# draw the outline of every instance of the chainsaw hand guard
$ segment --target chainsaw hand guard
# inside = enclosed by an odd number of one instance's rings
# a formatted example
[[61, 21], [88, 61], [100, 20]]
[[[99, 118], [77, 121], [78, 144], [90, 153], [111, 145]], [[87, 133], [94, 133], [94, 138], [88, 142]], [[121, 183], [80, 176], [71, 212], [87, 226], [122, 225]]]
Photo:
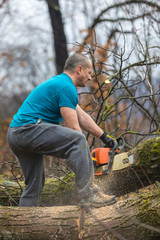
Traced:
[[116, 139], [116, 140], [118, 144], [118, 150], [120, 151], [124, 148], [125, 144], [125, 141], [123, 137], [120, 137]]

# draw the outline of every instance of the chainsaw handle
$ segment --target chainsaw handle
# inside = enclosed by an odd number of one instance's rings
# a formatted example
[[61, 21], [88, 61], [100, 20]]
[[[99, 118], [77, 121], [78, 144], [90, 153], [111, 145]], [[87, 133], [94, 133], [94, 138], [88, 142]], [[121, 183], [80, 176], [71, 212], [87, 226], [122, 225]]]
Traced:
[[115, 153], [118, 148], [118, 144], [117, 140], [113, 142], [115, 143], [114, 144], [112, 148], [109, 152], [109, 155], [112, 155], [112, 153]]
[[125, 145], [125, 141], [123, 137], [120, 137], [115, 140], [117, 141], [114, 141], [114, 145], [113, 147], [109, 152], [109, 156], [110, 156], [108, 164], [108, 168], [107, 169], [102, 171], [102, 174], [108, 174], [110, 171], [112, 167], [115, 154], [116, 154], [116, 152], [117, 148], [120, 152], [124, 147]]
[[112, 155], [112, 153], [115, 153], [117, 149], [119, 151], [120, 151], [124, 148], [125, 144], [125, 141], [123, 137], [120, 137], [115, 140], [117, 141], [114, 141], [114, 145], [112, 149], [110, 150], [109, 154]]
[[113, 164], [113, 160], [117, 149], [118, 149], [118, 142], [116, 141], [114, 141], [114, 145], [112, 149], [110, 150], [108, 154], [109, 154], [110, 158], [109, 157], [108, 168], [106, 170], [102, 171], [102, 174], [106, 174], [109, 173]]
[[125, 141], [123, 137], [120, 137], [116, 139], [116, 140], [118, 144], [118, 148], [116, 148], [120, 151], [124, 148], [125, 144]]

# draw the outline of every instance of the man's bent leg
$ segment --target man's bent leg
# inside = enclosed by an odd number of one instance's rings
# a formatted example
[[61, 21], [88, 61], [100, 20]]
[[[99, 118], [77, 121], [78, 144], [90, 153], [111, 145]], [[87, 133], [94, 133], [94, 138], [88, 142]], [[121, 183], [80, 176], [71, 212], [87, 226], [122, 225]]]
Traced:
[[75, 174], [76, 180], [77, 196], [79, 199], [88, 198], [89, 196], [92, 192], [93, 176], [94, 176], [93, 164], [88, 144], [84, 135], [80, 134], [76, 136], [78, 137], [76, 138], [75, 139], [73, 147], [72, 145], [69, 152], [67, 152], [68, 156], [67, 157], [67, 162]]
[[[76, 181], [77, 194], [79, 199], [86, 198], [91, 194], [92, 189], [91, 189], [93, 181], [94, 171], [93, 164], [88, 144], [85, 136], [81, 133], [75, 130], [57, 125], [42, 123], [38, 126], [43, 129], [41, 135], [39, 138], [35, 138], [38, 140], [37, 145], [37, 149], [41, 149], [41, 153], [47, 155], [51, 155], [56, 156], [62, 158], [66, 158], [66, 160], [69, 165], [74, 172], [75, 173]], [[46, 129], [44, 132], [44, 127]]]
[[81, 133], [75, 130], [57, 125], [53, 124], [48, 124], [43, 122], [38, 125], [34, 124], [26, 126], [13, 130], [11, 130], [14, 136], [14, 140], [21, 139], [21, 141], [17, 142], [19, 148], [23, 147], [26, 151], [44, 155], [51, 155], [62, 158], [66, 158], [67, 162], [75, 173], [76, 179], [76, 184], [78, 196], [79, 198], [83, 198], [88, 196], [91, 191], [91, 187], [93, 180], [93, 165], [88, 145], [85, 136]]

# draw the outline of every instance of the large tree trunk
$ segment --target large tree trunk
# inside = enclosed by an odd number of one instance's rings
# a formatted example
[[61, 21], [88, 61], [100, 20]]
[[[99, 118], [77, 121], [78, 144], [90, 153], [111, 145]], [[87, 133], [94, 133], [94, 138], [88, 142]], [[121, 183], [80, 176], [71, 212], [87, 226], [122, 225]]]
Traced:
[[40, 207], [35, 208], [5, 207], [0, 207], [0, 239], [41, 239], [72, 240], [83, 239], [94, 240], [103, 239], [138, 240], [156, 240], [160, 239], [160, 196], [159, 198], [160, 188], [154, 188], [154, 186], [150, 186], [150, 188], [144, 189], [136, 193], [129, 194], [129, 197], [125, 196], [119, 198], [116, 204], [96, 209], [91, 209], [90, 213], [84, 215], [85, 223], [80, 225], [83, 227], [79, 229], [78, 221], [80, 212], [79, 208], [75, 206]]
[[[58, 205], [55, 207], [46, 207], [28, 208], [10, 207], [0, 206], [0, 227], [1, 239], [66, 239], [74, 240], [79, 238], [86, 239], [118, 239], [122, 240], [126, 239], [131, 240], [160, 240], [160, 187], [158, 182], [160, 179], [159, 171], [160, 167], [159, 160], [160, 154], [159, 150], [160, 138], [149, 140], [135, 148], [130, 154], [134, 153], [134, 159], [133, 170], [129, 168], [122, 171], [113, 173], [96, 178], [95, 181], [105, 192], [117, 192], [117, 197], [119, 192], [119, 196], [126, 192], [127, 194], [122, 197], [118, 197], [117, 203], [113, 205], [97, 209], [93, 209], [91, 213], [85, 214], [85, 224], [80, 220], [78, 229], [77, 220], [80, 212], [77, 206], [57, 206], [60, 205], [76, 204], [75, 200], [74, 183], [74, 175], [64, 177], [59, 180], [52, 179], [48, 179], [41, 197], [41, 205], [54, 205]], [[0, 193], [2, 206], [6, 204], [6, 199], [10, 204], [14, 204], [20, 198], [20, 188], [14, 183], [1, 179]], [[140, 186], [145, 184], [143, 179], [147, 179], [147, 183], [154, 182], [150, 187], [144, 187], [140, 191]], [[130, 171], [134, 172], [133, 177], [129, 175]], [[120, 186], [126, 190], [119, 191]], [[134, 190], [137, 193], [128, 193]], [[134, 182], [137, 178], [137, 183]]]
[[58, 75], [59, 74], [63, 72], [63, 68], [66, 60], [68, 56], [66, 40], [66, 37], [64, 31], [64, 27], [61, 14], [59, 2], [58, 0], [46, 0], [48, 5], [49, 13], [51, 21], [51, 26], [52, 24], [54, 42], [55, 54], [55, 62]]

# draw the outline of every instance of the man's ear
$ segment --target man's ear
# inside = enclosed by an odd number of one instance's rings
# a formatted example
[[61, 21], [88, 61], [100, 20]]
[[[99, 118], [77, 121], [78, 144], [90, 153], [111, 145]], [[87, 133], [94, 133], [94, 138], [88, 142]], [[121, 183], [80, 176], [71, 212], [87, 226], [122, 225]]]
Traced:
[[80, 65], [78, 65], [77, 68], [77, 73], [80, 74], [82, 70], [82, 66]]

